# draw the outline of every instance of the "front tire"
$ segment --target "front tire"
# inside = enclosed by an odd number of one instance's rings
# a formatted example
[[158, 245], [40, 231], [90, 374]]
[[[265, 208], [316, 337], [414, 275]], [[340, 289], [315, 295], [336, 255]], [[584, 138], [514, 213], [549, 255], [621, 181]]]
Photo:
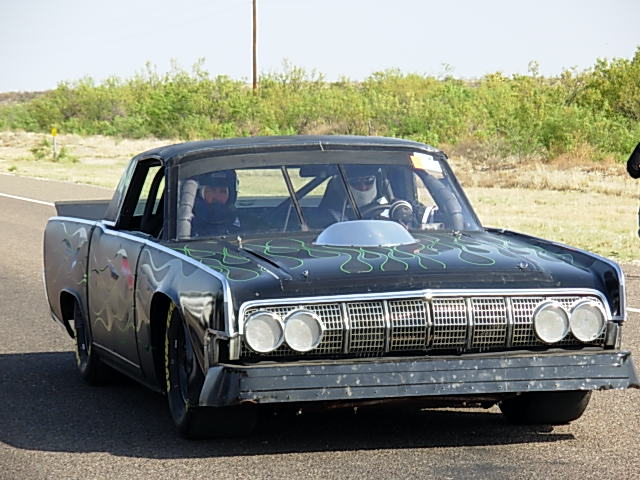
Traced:
[[211, 407], [198, 407], [198, 397], [204, 381], [204, 376], [198, 364], [189, 335], [187, 328], [176, 308], [173, 304], [168, 312], [167, 319], [165, 341], [165, 367], [166, 387], [169, 409], [173, 420], [180, 435], [189, 439], [199, 439], [224, 436], [232, 436], [245, 435], [251, 432], [257, 422], [257, 412], [253, 406]]
[[519, 424], [536, 424], [559, 425], [569, 423], [581, 417], [590, 401], [591, 391], [561, 391], [559, 392], [530, 392], [502, 401], [499, 405], [500, 410], [510, 423]]

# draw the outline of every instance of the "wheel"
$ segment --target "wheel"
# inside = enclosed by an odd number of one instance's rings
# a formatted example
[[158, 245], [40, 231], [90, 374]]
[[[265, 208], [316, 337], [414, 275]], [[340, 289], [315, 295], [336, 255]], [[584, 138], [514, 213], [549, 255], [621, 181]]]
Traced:
[[76, 361], [78, 369], [83, 380], [90, 385], [101, 385], [108, 382], [109, 378], [109, 367], [103, 364], [94, 351], [90, 329], [77, 301], [74, 305], [74, 331], [76, 342]]
[[516, 424], [543, 424], [554, 425], [565, 424], [577, 419], [582, 416], [590, 400], [591, 391], [561, 391], [559, 392], [535, 392], [527, 393], [502, 401], [499, 405], [500, 410], [509, 422]]
[[412, 206], [408, 201], [402, 200], [395, 200], [388, 204], [374, 204], [364, 208], [361, 212], [363, 218], [370, 219], [381, 219], [380, 215], [384, 212], [388, 212], [388, 219], [404, 224], [409, 224], [413, 221], [414, 211]]
[[165, 365], [166, 391], [170, 413], [180, 435], [190, 439], [199, 439], [223, 436], [232, 436], [249, 434], [257, 422], [257, 412], [254, 406], [212, 407], [198, 407], [198, 397], [204, 381], [204, 376], [197, 362], [187, 328], [176, 308], [172, 305], [168, 312], [165, 339]]

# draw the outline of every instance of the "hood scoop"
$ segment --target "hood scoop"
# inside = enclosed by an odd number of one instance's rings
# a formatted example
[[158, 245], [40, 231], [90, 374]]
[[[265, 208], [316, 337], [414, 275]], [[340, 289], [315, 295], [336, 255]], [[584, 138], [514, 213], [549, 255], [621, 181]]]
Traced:
[[416, 239], [402, 226], [396, 222], [384, 220], [356, 220], [350, 221], [335, 223], [326, 228], [313, 242], [315, 245], [341, 247], [392, 247], [417, 243]]

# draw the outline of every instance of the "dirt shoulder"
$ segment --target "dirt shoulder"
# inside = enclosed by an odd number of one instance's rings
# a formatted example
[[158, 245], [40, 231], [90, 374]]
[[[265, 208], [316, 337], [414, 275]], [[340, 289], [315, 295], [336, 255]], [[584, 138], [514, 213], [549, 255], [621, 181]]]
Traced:
[[[0, 172], [11, 173], [18, 175], [90, 184], [113, 188], [119, 179], [123, 169], [135, 154], [160, 146], [176, 142], [166, 140], [150, 139], [135, 140], [101, 136], [58, 135], [56, 140], [58, 150], [65, 149], [66, 157], [58, 161], [52, 161], [52, 135], [27, 132], [1, 131], [0, 136]], [[38, 149], [45, 154], [45, 158], [37, 159], [34, 149]]]

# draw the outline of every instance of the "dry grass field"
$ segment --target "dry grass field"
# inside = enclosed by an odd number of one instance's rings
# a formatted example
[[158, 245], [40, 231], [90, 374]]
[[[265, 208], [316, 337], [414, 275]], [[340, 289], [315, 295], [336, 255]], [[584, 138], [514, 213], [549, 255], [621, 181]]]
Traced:
[[[607, 161], [595, 164], [582, 162], [579, 154], [559, 158], [549, 163], [534, 159], [499, 159], [486, 152], [479, 152], [472, 149], [445, 149], [449, 154], [454, 168], [484, 225], [506, 228], [547, 238], [579, 247], [625, 262], [640, 259], [637, 231], [637, 215], [640, 184], [626, 176], [624, 165]], [[172, 142], [158, 139], [131, 140], [97, 136], [60, 135], [57, 139], [58, 145], [66, 150], [67, 158], [56, 162], [45, 159], [36, 160], [36, 155], [32, 151], [51, 138], [42, 134], [0, 131], [0, 172], [29, 176], [114, 187], [130, 158], [139, 152]]]

